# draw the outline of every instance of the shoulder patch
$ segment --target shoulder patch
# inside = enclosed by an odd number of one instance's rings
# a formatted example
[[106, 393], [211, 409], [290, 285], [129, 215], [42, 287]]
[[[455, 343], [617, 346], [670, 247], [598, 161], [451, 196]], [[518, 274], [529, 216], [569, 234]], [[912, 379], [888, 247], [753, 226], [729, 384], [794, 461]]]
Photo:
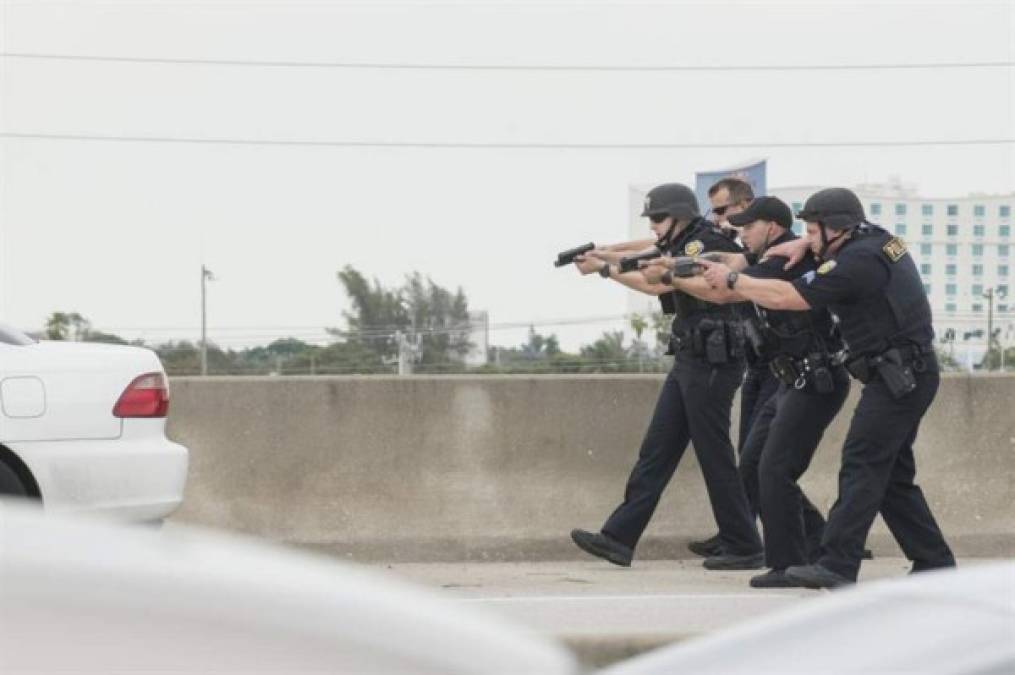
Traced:
[[889, 241], [885, 243], [882, 249], [886, 256], [894, 263], [901, 259], [907, 252], [907, 248], [905, 242], [898, 237], [892, 237]]
[[700, 240], [695, 240], [688, 243], [684, 248], [684, 254], [688, 256], [696, 256], [700, 254], [704, 249], [704, 243]]
[[823, 275], [826, 274], [836, 267], [836, 260], [829, 260], [822, 263], [816, 270], [817, 274]]

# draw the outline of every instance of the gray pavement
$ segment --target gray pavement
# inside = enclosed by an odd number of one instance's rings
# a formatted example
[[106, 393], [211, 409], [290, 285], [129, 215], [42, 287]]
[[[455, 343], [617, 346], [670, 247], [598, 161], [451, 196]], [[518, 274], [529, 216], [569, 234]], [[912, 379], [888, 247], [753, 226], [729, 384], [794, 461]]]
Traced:
[[[622, 568], [590, 559], [586, 560], [519, 563], [412, 563], [377, 565], [372, 567], [422, 585], [433, 587], [449, 597], [506, 618], [569, 644], [587, 665], [601, 665], [671, 642], [689, 639], [819, 597], [821, 592], [800, 589], [756, 590], [747, 585], [752, 572], [708, 572], [701, 567], [700, 559], [635, 561], [633, 568]], [[905, 575], [910, 564], [902, 558], [882, 558], [864, 563], [861, 581]]]

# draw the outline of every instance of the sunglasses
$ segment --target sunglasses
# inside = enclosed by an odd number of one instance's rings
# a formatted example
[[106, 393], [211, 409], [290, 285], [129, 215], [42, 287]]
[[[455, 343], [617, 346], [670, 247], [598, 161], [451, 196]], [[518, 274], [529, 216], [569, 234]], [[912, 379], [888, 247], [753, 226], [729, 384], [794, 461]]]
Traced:
[[648, 216], [652, 223], [659, 224], [663, 222], [671, 216], [666, 213], [655, 213]]

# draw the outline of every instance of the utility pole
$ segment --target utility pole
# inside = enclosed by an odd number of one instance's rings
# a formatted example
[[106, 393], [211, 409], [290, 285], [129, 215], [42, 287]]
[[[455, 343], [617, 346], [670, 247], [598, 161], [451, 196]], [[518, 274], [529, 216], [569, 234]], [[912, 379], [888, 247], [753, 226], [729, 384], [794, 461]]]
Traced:
[[405, 335], [400, 331], [396, 331], [395, 336], [398, 348], [398, 375], [403, 376], [412, 374], [412, 351]]
[[987, 327], [986, 343], [987, 345], [986, 355], [984, 361], [987, 370], [990, 370], [990, 354], [993, 342], [993, 307], [995, 292], [994, 288], [990, 286], [982, 296], [988, 300]]
[[206, 300], [206, 285], [207, 281], [214, 281], [215, 279], [211, 271], [202, 264], [201, 269], [201, 372], [202, 376], [208, 375], [207, 356], [207, 338], [206, 333], [207, 323]]

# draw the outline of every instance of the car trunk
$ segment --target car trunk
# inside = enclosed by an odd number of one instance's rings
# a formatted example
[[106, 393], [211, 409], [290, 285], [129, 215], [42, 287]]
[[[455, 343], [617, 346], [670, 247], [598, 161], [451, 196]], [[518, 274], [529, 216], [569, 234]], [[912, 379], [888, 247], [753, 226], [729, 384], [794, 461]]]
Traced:
[[149, 350], [133, 347], [88, 343], [64, 342], [42, 342], [29, 345], [0, 345], [0, 441], [26, 441], [119, 438], [123, 424], [112, 412], [117, 400], [133, 379], [144, 373], [161, 371], [161, 366], [155, 354]]

